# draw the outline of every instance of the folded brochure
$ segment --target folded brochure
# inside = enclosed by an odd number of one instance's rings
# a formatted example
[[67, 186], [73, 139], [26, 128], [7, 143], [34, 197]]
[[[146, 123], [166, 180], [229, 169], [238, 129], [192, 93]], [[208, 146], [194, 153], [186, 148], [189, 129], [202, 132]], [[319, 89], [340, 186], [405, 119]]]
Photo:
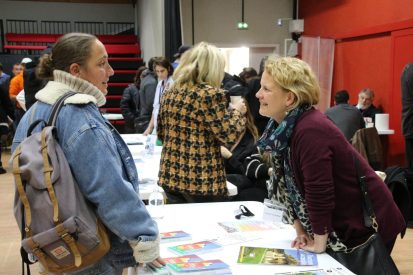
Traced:
[[200, 254], [215, 251], [223, 248], [222, 247], [222, 246], [217, 243], [209, 241], [202, 241], [200, 242], [192, 243], [188, 244], [184, 244], [170, 247], [168, 247], [169, 250], [179, 255]]
[[191, 235], [189, 233], [182, 231], [171, 231], [169, 232], [161, 232], [160, 235], [161, 241], [162, 243], [166, 242], [170, 242], [177, 241], [187, 240], [191, 239]]
[[318, 264], [317, 257], [315, 253], [302, 250], [298, 249], [282, 249], [276, 248], [254, 247], [241, 246], [238, 258], [238, 263], [251, 264], [279, 265], [309, 266], [314, 266]]

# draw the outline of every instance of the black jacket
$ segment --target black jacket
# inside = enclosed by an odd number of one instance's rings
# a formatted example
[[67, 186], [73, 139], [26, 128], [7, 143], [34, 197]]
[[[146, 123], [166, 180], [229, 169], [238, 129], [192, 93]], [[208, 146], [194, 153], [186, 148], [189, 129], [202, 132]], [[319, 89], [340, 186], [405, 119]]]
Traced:
[[9, 85], [9, 81], [10, 79], [7, 80], [3, 82], [0, 86], [0, 123], [4, 122], [8, 122], [7, 117], [8, 116], [12, 119], [14, 119], [14, 108], [9, 96], [8, 89]]
[[407, 138], [413, 138], [413, 62], [406, 65], [402, 73], [401, 78], [401, 87], [402, 109], [402, 129], [403, 135]]
[[135, 101], [135, 97], [139, 92], [138, 88], [134, 84], [130, 84], [124, 91], [122, 95], [122, 97], [120, 103], [121, 112], [127, 124], [133, 125], [134, 123], [135, 118], [138, 114], [138, 110]]

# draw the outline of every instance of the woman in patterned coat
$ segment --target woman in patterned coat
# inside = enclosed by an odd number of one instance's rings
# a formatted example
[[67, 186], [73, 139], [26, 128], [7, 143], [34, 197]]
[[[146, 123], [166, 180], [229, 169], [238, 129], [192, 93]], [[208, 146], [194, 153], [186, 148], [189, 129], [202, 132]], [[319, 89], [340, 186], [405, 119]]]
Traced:
[[225, 58], [218, 48], [202, 41], [183, 55], [180, 64], [173, 75], [174, 83], [162, 96], [157, 131], [158, 137], [163, 143], [159, 176], [159, 184], [165, 191], [169, 202], [174, 203], [220, 201], [226, 199], [228, 191], [226, 187], [226, 180], [224, 162], [220, 152], [220, 145], [232, 146], [245, 129], [246, 117], [245, 119], [246, 105], [241, 101], [228, 110], [225, 91], [219, 88], [224, 75]]

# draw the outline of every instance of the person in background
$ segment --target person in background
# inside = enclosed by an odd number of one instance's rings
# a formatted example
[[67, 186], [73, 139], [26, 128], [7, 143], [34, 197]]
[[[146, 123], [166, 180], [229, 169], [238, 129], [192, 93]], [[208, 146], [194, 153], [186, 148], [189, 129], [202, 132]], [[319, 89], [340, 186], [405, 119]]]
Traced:
[[256, 126], [260, 135], [262, 134], [269, 120], [268, 117], [263, 116], [259, 113], [259, 109], [260, 105], [256, 95], [260, 88], [260, 82], [261, 78], [264, 68], [264, 64], [268, 57], [267, 55], [266, 57], [262, 58], [260, 63], [260, 67], [258, 76], [254, 77], [252, 77], [248, 83], [248, 88], [249, 92], [246, 98], [254, 118], [254, 123]]
[[6, 171], [2, 165], [1, 157], [2, 151], [2, 146], [4, 142], [7, 138], [9, 131], [9, 118], [14, 120], [14, 110], [13, 105], [9, 97], [9, 93], [8, 92], [10, 76], [4, 73], [2, 64], [0, 62], [0, 174], [6, 173]]
[[[246, 106], [247, 111], [246, 114], [246, 126], [244, 131], [238, 138], [235, 144], [228, 148], [225, 146], [221, 145], [221, 154], [224, 159], [225, 171], [227, 180], [237, 187], [238, 195], [233, 199], [240, 200], [240, 198], [247, 200], [252, 200], [263, 201], [267, 193], [260, 188], [256, 189], [258, 186], [262, 187], [258, 182], [257, 177], [262, 176], [257, 174], [250, 179], [251, 173], [249, 165], [244, 163], [253, 153], [256, 153], [257, 148], [255, 144], [259, 137], [257, 128], [255, 127], [253, 118], [249, 110], [249, 108], [244, 98], [242, 98]], [[235, 90], [230, 91], [230, 96], [238, 95]], [[244, 192], [244, 190], [248, 190], [248, 192]]]
[[371, 118], [371, 122], [373, 122], [374, 124], [375, 119], [375, 115], [379, 113], [383, 113], [381, 109], [376, 107], [373, 103], [374, 99], [374, 91], [368, 88], [365, 88], [360, 91], [358, 97], [358, 103], [356, 106], [360, 111], [364, 119], [365, 118]]
[[13, 64], [12, 70], [12, 74], [11, 78], [12, 78], [20, 74], [23, 70], [23, 65], [20, 63], [17, 63]]
[[402, 72], [401, 79], [401, 88], [402, 110], [402, 132], [405, 139], [406, 156], [407, 162], [407, 166], [409, 170], [409, 174], [413, 174], [413, 62], [407, 64], [404, 68]]
[[24, 80], [23, 76], [25, 64], [29, 63], [33, 60], [27, 57], [22, 59], [21, 64], [23, 68], [22, 71], [21, 71], [10, 80], [9, 90], [9, 94], [10, 98], [15, 105], [15, 119], [13, 123], [14, 124], [14, 128], [16, 129], [21, 119], [25, 112], [24, 110], [17, 101], [16, 97], [24, 88]]
[[253, 78], [258, 76], [257, 71], [252, 67], [245, 67], [247, 68], [243, 68], [242, 72], [239, 75], [240, 78], [246, 83], [247, 83]]
[[4, 74], [4, 69], [2, 63], [0, 63], [0, 86], [5, 85], [6, 81], [8, 84], [10, 80], [10, 75], [9, 75], [5, 73]]
[[173, 56], [175, 59], [173, 63], [172, 64], [174, 70], [176, 69], [179, 64], [181, 56], [188, 50], [193, 46], [186, 45], [182, 45], [178, 48], [178, 52], [173, 55], [175, 56]]
[[349, 98], [349, 93], [345, 90], [339, 90], [335, 95], [335, 104], [337, 105], [326, 110], [325, 114], [341, 131], [349, 142], [354, 135], [354, 134], [358, 129], [365, 128], [365, 122], [360, 112], [357, 108], [353, 106], [348, 104]]
[[356, 158], [358, 163], [360, 174], [363, 175], [376, 217], [379, 232], [390, 254], [397, 236], [405, 227], [405, 222], [387, 187], [365, 160], [355, 150], [336, 126], [324, 115], [312, 106], [319, 102], [320, 90], [317, 78], [308, 64], [296, 57], [268, 58], [261, 81], [261, 88], [257, 94], [260, 104], [260, 113], [271, 118], [263, 135], [257, 143], [262, 150], [271, 151], [274, 171], [269, 189], [270, 197], [282, 203], [286, 208], [283, 220], [295, 226], [296, 237], [290, 246], [322, 254], [328, 248], [334, 251], [349, 251], [353, 248], [366, 242], [375, 231], [372, 227], [365, 227], [363, 220], [363, 198], [356, 170]]
[[231, 148], [245, 129], [246, 117], [246, 107], [243, 101], [233, 104], [229, 110], [225, 92], [220, 86], [224, 76], [225, 58], [217, 47], [202, 41], [184, 54], [179, 65], [174, 73], [174, 82], [170, 88], [166, 90], [161, 100], [161, 106], [158, 121], [157, 134], [163, 145], [161, 157], [159, 176], [159, 184], [164, 190], [170, 203], [203, 202], [219, 201], [226, 200], [228, 195], [224, 163], [220, 150], [221, 144]]
[[244, 170], [242, 166], [242, 163], [246, 156], [249, 156], [255, 147], [255, 143], [259, 138], [258, 131], [254, 124], [252, 116], [249, 111], [249, 109], [245, 99], [241, 99], [244, 103], [246, 107], [246, 118], [247, 118], [246, 122], [245, 129], [238, 137], [235, 143], [229, 148], [221, 144], [221, 154], [224, 159], [225, 170], [228, 178], [229, 174], [243, 174]]
[[139, 89], [141, 81], [141, 75], [144, 70], [146, 70], [146, 67], [142, 66], [137, 69], [134, 79], [134, 83], [130, 84], [123, 92], [122, 97], [120, 103], [121, 112], [125, 120], [125, 129], [126, 133], [135, 133], [135, 120], [138, 116], [139, 112], [139, 102], [134, 101], [140, 98], [136, 95], [139, 93]]
[[147, 129], [152, 116], [153, 106], [156, 90], [157, 84], [157, 80], [156, 75], [154, 71], [154, 63], [157, 57], [152, 57], [148, 62], [148, 68], [142, 72], [141, 77], [141, 82], [139, 92], [135, 97], [135, 102], [139, 102], [138, 115], [135, 121], [135, 129], [137, 133], [143, 133]]
[[[38, 63], [38, 56], [33, 61], [26, 64], [23, 74], [25, 106], [27, 111], [36, 101], [35, 94], [47, 84], [47, 80], [42, 80], [37, 78], [36, 73], [36, 67]], [[49, 46], [44, 50], [43, 50], [40, 56], [44, 54], [51, 54], [51, 46]]]
[[153, 106], [152, 116], [147, 128], [143, 134], [144, 135], [148, 135], [152, 133], [156, 133], [157, 124], [157, 120], [160, 109], [160, 104], [161, 98], [165, 90], [169, 88], [173, 82], [172, 75], [174, 70], [170, 62], [164, 57], [158, 57], [154, 62], [154, 70], [156, 73], [158, 79], [158, 83], [156, 89]]
[[[57, 137], [82, 193], [96, 209], [97, 215], [107, 228], [110, 240], [110, 251], [95, 264], [70, 274], [110, 274], [121, 275], [124, 268], [137, 265], [135, 263], [153, 262], [158, 267], [165, 263], [159, 256], [159, 234], [156, 222], [151, 218], [138, 194], [138, 177], [131, 153], [117, 131], [102, 116], [98, 108], [105, 104], [109, 78], [115, 73], [108, 62], [108, 55], [103, 44], [93, 35], [81, 33], [68, 33], [58, 39], [50, 54], [42, 55], [36, 72], [40, 79], [49, 79], [48, 84], [36, 94], [37, 102], [24, 115], [14, 136], [12, 151], [26, 138], [27, 131], [32, 122], [39, 119], [47, 120], [53, 103], [64, 94], [73, 91], [77, 93], [66, 99], [57, 119]], [[39, 131], [41, 127], [35, 127], [34, 132]]]

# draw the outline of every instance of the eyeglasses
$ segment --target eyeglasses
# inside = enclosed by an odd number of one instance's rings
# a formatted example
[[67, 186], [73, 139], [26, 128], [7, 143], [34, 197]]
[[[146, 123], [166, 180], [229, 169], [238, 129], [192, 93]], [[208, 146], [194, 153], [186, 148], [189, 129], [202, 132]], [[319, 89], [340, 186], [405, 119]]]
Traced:
[[251, 217], [255, 215], [246, 207], [247, 206], [241, 205], [239, 207], [239, 211], [242, 213], [235, 215], [236, 220], [237, 219], [241, 219], [242, 216]]

